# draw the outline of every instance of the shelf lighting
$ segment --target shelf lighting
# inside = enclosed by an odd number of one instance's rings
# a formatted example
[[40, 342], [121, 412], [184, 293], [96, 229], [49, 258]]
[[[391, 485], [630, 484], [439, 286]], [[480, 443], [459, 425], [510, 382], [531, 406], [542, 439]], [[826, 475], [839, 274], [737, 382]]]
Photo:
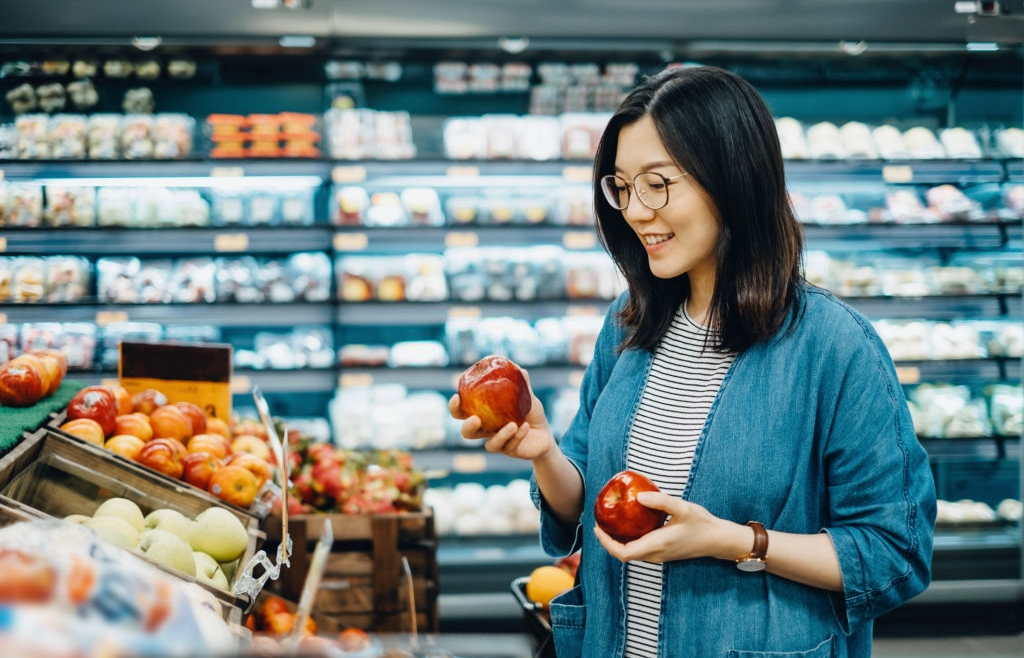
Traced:
[[103, 187], [182, 187], [186, 188], [205, 187], [223, 189], [258, 189], [262, 188], [289, 189], [305, 189], [318, 187], [323, 181], [322, 177], [314, 176], [206, 176], [204, 177], [125, 177], [69, 178], [35, 179], [43, 184], [77, 185]]
[[968, 52], [993, 52], [999, 50], [999, 44], [992, 42], [968, 42], [965, 47]]

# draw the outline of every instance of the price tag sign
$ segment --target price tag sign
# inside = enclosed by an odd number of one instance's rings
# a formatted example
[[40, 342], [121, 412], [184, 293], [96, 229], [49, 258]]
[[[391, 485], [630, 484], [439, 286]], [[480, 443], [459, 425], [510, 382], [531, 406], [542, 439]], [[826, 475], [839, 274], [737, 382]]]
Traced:
[[358, 183], [365, 181], [367, 176], [366, 168], [362, 166], [337, 166], [332, 169], [331, 177], [333, 182], [337, 184]]
[[487, 459], [485, 454], [471, 453], [461, 453], [453, 456], [452, 463], [452, 469], [454, 472], [467, 474], [472, 473], [481, 473], [487, 471]]
[[0, 237], [0, 252], [5, 252], [7, 248], [7, 239], [3, 237]]
[[574, 305], [566, 308], [566, 315], [573, 316], [583, 316], [592, 317], [599, 314], [599, 308], [592, 306], [586, 306]]
[[218, 166], [212, 168], [210, 172], [210, 177], [244, 177], [245, 173], [243, 167], [237, 166]]
[[0, 181], [4, 180], [4, 170], [0, 169]]
[[901, 384], [915, 384], [920, 383], [921, 377], [920, 369], [917, 367], [897, 367], [896, 370], [898, 378]]
[[459, 231], [448, 233], [445, 238], [445, 245], [449, 247], [476, 247], [479, 243], [479, 237], [477, 233], [473, 232], [464, 232]]
[[572, 182], [591, 182], [592, 172], [590, 167], [579, 165], [572, 165], [564, 167], [562, 174], [564, 180]]
[[232, 375], [230, 383], [230, 389], [232, 394], [248, 394], [252, 389], [252, 382], [250, 377], [246, 375]]
[[482, 314], [480, 307], [472, 306], [455, 306], [448, 310], [448, 318], [472, 318], [470, 319], [480, 318]]
[[333, 243], [334, 251], [363, 251], [368, 247], [369, 239], [367, 234], [363, 232], [355, 232], [353, 233], [345, 232], [334, 234]]
[[480, 177], [480, 171], [478, 167], [470, 166], [451, 166], [446, 171], [446, 176], [454, 178], [459, 177], [465, 178], [470, 177]]
[[0, 313], [0, 324], [7, 324], [7, 314], [5, 313]]
[[339, 378], [339, 388], [347, 388], [368, 387], [374, 385], [374, 379], [371, 373], [344, 373]]
[[563, 236], [563, 245], [566, 249], [579, 250], [586, 250], [593, 249], [597, 244], [596, 233], [588, 231], [568, 231]]
[[248, 250], [249, 246], [249, 236], [245, 233], [223, 233], [217, 235], [214, 240], [214, 249], [218, 252], [243, 252]]
[[884, 181], [888, 183], [909, 183], [913, 181], [913, 168], [908, 165], [885, 165], [882, 170], [882, 176]]
[[129, 314], [125, 311], [100, 311], [96, 313], [95, 323], [99, 326], [105, 326], [112, 323], [129, 321]]

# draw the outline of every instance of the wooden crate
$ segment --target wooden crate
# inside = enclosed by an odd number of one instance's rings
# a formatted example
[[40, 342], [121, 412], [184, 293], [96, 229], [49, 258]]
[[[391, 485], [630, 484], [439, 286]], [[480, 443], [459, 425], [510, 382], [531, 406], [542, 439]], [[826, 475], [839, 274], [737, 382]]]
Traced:
[[[175, 509], [188, 517], [194, 517], [212, 506], [219, 506], [235, 514], [248, 530], [249, 543], [238, 564], [246, 565], [264, 539], [258, 520], [235, 507], [224, 504], [215, 497], [183, 483], [179, 486], [148, 469], [125, 460], [102, 448], [74, 439], [68, 438], [44, 428], [28, 437], [0, 459], [0, 492], [23, 508], [31, 508], [40, 517], [62, 518], [70, 514], [91, 515], [103, 501], [112, 497], [124, 497], [138, 503], [144, 514], [162, 507]], [[187, 581], [197, 583], [214, 594], [224, 605], [228, 618], [238, 618], [249, 602], [177, 571], [157, 565], [166, 572]]]
[[[284, 569], [272, 588], [286, 598], [299, 601], [317, 539], [322, 535], [325, 520], [330, 519], [334, 541], [315, 600], [313, 609], [320, 628], [328, 633], [352, 626], [371, 632], [409, 633], [412, 627], [407, 582], [402, 557], [409, 562], [416, 613], [416, 630], [422, 632], [439, 633], [437, 542], [433, 513], [428, 512], [375, 515], [309, 514], [289, 519], [289, 531], [293, 544], [290, 568]], [[270, 518], [266, 525], [268, 537], [266, 545], [275, 551], [280, 539], [280, 519]]]

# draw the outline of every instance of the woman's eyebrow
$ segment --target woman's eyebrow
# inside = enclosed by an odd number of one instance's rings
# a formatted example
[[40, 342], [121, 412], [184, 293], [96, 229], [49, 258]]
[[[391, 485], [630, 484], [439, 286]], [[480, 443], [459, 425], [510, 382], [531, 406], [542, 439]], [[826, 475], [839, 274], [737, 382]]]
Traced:
[[[656, 162], [645, 163], [640, 170], [641, 173], [662, 167], [677, 167], [678, 165], [671, 161], [654, 161]], [[620, 167], [616, 165], [615, 169], [616, 173], [625, 171]]]

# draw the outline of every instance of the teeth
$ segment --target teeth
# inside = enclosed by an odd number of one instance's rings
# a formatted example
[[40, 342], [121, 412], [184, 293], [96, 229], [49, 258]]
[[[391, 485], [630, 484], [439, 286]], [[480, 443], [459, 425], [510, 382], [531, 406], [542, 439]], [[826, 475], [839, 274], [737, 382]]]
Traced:
[[649, 245], [659, 244], [672, 238], [674, 234], [667, 234], [669, 235], [653, 236], [644, 236], [643, 238], [646, 244]]

